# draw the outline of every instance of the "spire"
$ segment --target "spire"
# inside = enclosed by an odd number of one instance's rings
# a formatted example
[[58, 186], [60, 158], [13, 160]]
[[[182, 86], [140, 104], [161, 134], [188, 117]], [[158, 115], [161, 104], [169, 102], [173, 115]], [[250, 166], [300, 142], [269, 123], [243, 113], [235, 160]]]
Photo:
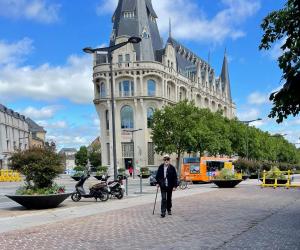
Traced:
[[137, 55], [137, 60], [146, 61], [155, 61], [156, 59], [157, 50], [163, 49], [163, 45], [156, 21], [157, 15], [154, 10], [152, 4], [152, 0], [119, 0], [118, 5], [112, 19], [113, 21], [113, 29], [111, 37], [111, 45], [115, 44], [116, 38], [123, 36], [138, 36], [142, 38], [142, 41], [138, 44], [134, 45]]
[[228, 98], [231, 100], [231, 91], [229, 75], [228, 63], [227, 56], [227, 49], [225, 48], [223, 63], [221, 73], [221, 77], [220, 75], [221, 80], [224, 85], [224, 89], [226, 90]]
[[169, 38], [172, 38], [172, 29], [171, 18], [169, 18]]

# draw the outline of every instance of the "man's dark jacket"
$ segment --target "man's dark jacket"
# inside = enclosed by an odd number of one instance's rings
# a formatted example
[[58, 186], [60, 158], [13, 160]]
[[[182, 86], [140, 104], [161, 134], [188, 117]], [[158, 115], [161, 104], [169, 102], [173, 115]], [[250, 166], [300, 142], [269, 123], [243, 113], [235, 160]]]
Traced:
[[164, 164], [161, 164], [158, 169], [156, 176], [157, 183], [159, 184], [161, 189], [172, 189], [175, 187], [177, 188], [178, 185], [177, 176], [176, 170], [174, 166], [170, 164], [168, 167], [166, 176], [167, 176], [168, 183], [168, 187], [165, 186], [164, 171]]

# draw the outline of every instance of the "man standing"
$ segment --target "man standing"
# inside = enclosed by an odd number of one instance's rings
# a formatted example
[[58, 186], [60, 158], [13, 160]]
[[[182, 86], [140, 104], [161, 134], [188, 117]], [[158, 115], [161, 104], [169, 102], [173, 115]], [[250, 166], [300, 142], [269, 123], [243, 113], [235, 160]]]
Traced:
[[170, 164], [170, 157], [169, 155], [165, 155], [163, 159], [164, 163], [159, 166], [156, 177], [157, 183], [161, 190], [161, 199], [162, 197], [161, 206], [161, 217], [164, 218], [166, 213], [166, 209], [168, 211], [168, 215], [172, 215], [171, 211], [172, 205], [172, 193], [173, 189], [175, 191], [177, 187], [178, 183], [177, 182], [177, 175], [176, 170], [174, 166]]

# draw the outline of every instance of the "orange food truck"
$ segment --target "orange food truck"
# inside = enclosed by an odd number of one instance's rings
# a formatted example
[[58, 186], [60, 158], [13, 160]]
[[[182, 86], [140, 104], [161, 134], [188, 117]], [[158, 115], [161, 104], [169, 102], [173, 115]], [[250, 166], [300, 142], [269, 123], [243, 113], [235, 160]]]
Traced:
[[181, 179], [191, 181], [196, 183], [197, 182], [207, 183], [209, 182], [216, 176], [218, 171], [224, 168], [227, 168], [233, 171], [234, 167], [232, 163], [233, 159], [229, 158], [213, 157], [186, 157], [188, 158], [183, 158], [183, 162], [181, 168]]

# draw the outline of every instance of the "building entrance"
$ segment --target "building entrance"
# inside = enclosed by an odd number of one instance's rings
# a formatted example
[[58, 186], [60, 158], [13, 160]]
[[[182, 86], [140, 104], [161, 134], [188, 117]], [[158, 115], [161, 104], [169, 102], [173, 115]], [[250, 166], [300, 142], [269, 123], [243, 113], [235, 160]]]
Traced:
[[125, 163], [125, 169], [127, 170], [131, 167], [133, 167], [132, 163], [133, 165], [133, 159], [131, 158], [126, 158], [124, 159]]

